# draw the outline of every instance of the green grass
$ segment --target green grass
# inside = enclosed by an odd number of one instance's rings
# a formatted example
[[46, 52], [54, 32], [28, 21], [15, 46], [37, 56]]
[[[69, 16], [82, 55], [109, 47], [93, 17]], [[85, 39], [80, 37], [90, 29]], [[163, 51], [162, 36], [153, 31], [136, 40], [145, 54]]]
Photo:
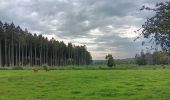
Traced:
[[42, 70], [36, 74], [30, 70], [0, 70], [0, 100], [170, 100], [170, 69], [158, 69], [154, 70], [55, 70], [48, 72]]
[[[74, 65], [60, 66], [49, 66], [49, 69], [52, 70], [128, 70], [130, 69], [133, 70], [131, 69], [135, 70], [139, 70], [144, 69], [142, 70], [147, 70], [151, 69], [151, 70], [155, 69], [153, 70], [158, 69], [170, 69], [170, 65], [144, 65], [140, 66], [136, 64], [118, 64], [115, 66], [111, 67], [107, 67], [107, 65], [84, 65], [78, 66]], [[25, 67], [17, 66], [12, 66], [14, 67], [10, 66], [11, 67], [4, 66], [6, 67], [0, 67], [0, 70], [33, 70], [31, 69], [35, 66], [23, 66]], [[38, 66], [42, 69], [44, 68], [42, 66]]]

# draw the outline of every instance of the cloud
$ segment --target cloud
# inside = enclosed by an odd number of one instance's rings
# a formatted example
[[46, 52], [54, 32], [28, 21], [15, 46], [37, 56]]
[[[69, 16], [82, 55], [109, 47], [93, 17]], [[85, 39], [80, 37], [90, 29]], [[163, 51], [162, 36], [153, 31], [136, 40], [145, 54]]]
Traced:
[[135, 53], [139, 52], [141, 49], [141, 41], [135, 42], [133, 40], [136, 35], [133, 31], [137, 29], [145, 22], [147, 17], [153, 16], [153, 13], [146, 11], [142, 12], [138, 10], [143, 6], [141, 5], [147, 5], [152, 6], [160, 0], [0, 0], [0, 20], [7, 22], [13, 22], [18, 25], [19, 25], [23, 28], [27, 28], [32, 32], [36, 32], [41, 33], [50, 38], [53, 36], [54, 37], [59, 40], [62, 40], [66, 42], [71, 42], [82, 45], [87, 45], [87, 50], [91, 51], [94, 59], [104, 59], [104, 57], [107, 53], [111, 53], [117, 58], [134, 57]]

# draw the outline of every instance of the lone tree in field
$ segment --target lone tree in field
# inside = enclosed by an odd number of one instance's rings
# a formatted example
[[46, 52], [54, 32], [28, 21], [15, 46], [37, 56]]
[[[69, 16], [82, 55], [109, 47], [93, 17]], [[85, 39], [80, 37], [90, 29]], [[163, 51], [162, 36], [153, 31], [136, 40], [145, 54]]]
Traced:
[[109, 54], [104, 58], [108, 60], [107, 65], [109, 67], [115, 66], [114, 58], [113, 58], [111, 54]]
[[160, 2], [162, 3], [157, 3], [154, 8], [147, 7], [143, 6], [140, 10], [147, 10], [155, 12], [155, 15], [152, 17], [147, 19], [147, 20], [142, 26], [140, 30], [142, 30], [141, 34], [144, 38], [148, 38], [152, 44], [159, 45], [162, 49], [164, 51], [170, 54], [170, 2], [164, 2], [166, 3]]

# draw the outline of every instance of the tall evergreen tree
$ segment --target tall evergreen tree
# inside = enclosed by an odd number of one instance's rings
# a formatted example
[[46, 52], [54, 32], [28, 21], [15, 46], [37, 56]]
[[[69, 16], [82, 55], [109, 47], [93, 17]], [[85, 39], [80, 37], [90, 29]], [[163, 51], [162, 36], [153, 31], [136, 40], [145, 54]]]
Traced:
[[5, 23], [3, 24], [0, 20], [0, 66], [11, 66], [9, 65], [16, 66], [20, 65], [18, 66], [33, 65], [31, 66], [38, 65], [47, 64], [51, 66], [58, 66], [71, 64], [80, 65], [90, 64], [92, 59], [90, 52], [88, 52], [85, 46], [78, 46], [72, 45], [72, 42], [67, 45], [62, 41], [56, 41], [53, 37], [50, 41], [45, 37], [41, 36], [43, 35], [32, 34], [27, 31], [27, 29], [23, 30], [19, 26], [15, 27], [15, 26], [12, 22], [11, 24]]

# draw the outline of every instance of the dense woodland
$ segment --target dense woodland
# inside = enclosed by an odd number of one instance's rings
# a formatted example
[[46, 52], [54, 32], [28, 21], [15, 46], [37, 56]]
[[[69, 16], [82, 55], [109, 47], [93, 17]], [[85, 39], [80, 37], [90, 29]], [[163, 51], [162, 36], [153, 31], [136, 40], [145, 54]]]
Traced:
[[144, 53], [143, 50], [142, 50], [140, 54], [136, 54], [135, 59], [137, 64], [140, 65], [148, 65], [146, 64], [151, 65], [155, 65], [166, 64], [170, 64], [170, 55], [166, 52], [160, 51], [156, 51], [152, 53], [148, 52]]
[[12, 22], [11, 24], [7, 23], [2, 23], [0, 20], [0, 66], [23, 66], [28, 65], [33, 66], [37, 65], [48, 64], [49, 66], [53, 66], [72, 65], [83, 65], [90, 64], [92, 60], [91, 54], [87, 51], [86, 46], [76, 46], [71, 43], [65, 44], [64, 42], [55, 40], [54, 38], [48, 40], [47, 37], [43, 37], [42, 35], [32, 34], [25, 29], [26, 30], [21, 29], [20, 26], [15, 26]]

